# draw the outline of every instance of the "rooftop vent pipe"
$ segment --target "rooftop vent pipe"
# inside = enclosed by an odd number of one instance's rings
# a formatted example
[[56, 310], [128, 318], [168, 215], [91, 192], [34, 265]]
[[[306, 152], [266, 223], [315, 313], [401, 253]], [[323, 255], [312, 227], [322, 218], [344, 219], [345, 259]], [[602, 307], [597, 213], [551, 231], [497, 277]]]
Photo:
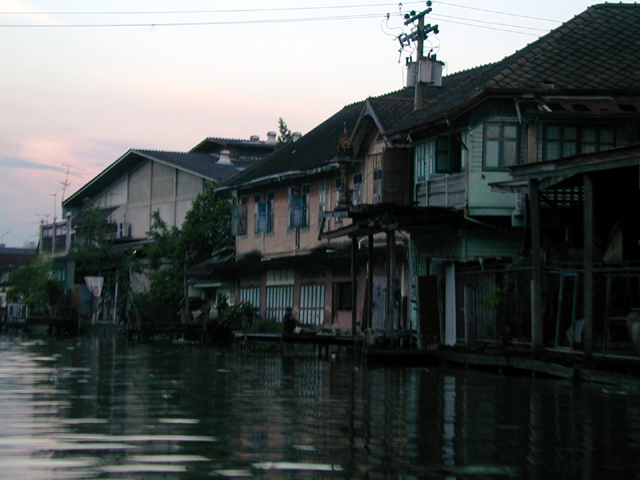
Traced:
[[225, 149], [220, 151], [219, 156], [218, 164], [224, 164], [228, 165], [231, 164], [230, 155], [230, 151]]

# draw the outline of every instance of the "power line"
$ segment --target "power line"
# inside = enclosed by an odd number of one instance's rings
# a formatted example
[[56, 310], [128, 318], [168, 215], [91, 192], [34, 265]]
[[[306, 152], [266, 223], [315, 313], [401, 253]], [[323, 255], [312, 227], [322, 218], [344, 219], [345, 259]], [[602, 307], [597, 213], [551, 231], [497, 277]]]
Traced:
[[[471, 19], [445, 15], [438, 14], [436, 15], [430, 15], [430, 17], [436, 20], [441, 19], [454, 19], [458, 21], [465, 21], [472, 22], [489, 25], [493, 25], [501, 27], [507, 27], [518, 28], [528, 30], [532, 30], [542, 32], [547, 32], [549, 29], [545, 29], [533, 27], [520, 26], [516, 25], [508, 24], [493, 22]], [[451, 22], [454, 23], [460, 23], [458, 22]], [[525, 33], [524, 31], [520, 33]]]
[[[99, 11], [95, 12], [85, 11], [71, 11], [67, 12], [61, 11], [40, 12], [26, 11], [0, 12], [0, 15], [149, 15], [182, 14], [239, 13], [254, 13], [275, 12], [343, 9], [359, 8], [382, 7], [392, 7], [405, 6], [415, 4], [423, 4], [422, 0], [413, 2], [397, 3], [376, 3], [357, 5], [341, 5], [306, 7], [290, 7], [247, 9], [200, 10], [151, 11]], [[433, 3], [454, 7], [500, 15], [557, 23], [561, 23], [560, 20], [531, 16], [467, 6], [437, 0]]]
[[498, 11], [466, 6], [445, 2], [438, 0], [433, 0], [433, 3], [461, 8], [484, 12], [489, 13], [516, 17], [549, 22], [558, 23], [562, 23], [562, 21], [558, 20], [549, 19], [538, 17], [522, 15]]
[[[363, 14], [310, 17], [248, 20], [221, 20], [217, 21], [177, 22], [114, 23], [56, 24], [57, 23], [41, 24], [0, 24], [0, 28], [112, 28], [143, 27], [147, 28], [162, 27], [233, 25], [292, 23], [365, 19], [383, 17], [388, 18], [401, 16], [401, 12], [400, 13]], [[420, 2], [407, 2], [406, 5], [401, 4], [378, 3], [374, 4], [306, 7], [288, 7], [276, 8], [244, 9], [183, 11], [124, 12], [0, 12], [0, 14], [45, 15], [133, 15], [180, 14], [206, 14], [268, 12], [340, 9], [366, 7], [393, 6], [401, 10], [404, 6]], [[542, 32], [546, 32], [546, 29], [479, 20], [441, 14], [430, 17], [446, 22], [497, 31], [526, 35], [537, 36], [536, 34], [522, 31], [527, 30]], [[496, 14], [554, 22], [552, 20], [472, 7], [437, 1], [441, 4]]]
[[[0, 24], [0, 28], [84, 28], [127, 27], [164, 27], [187, 26], [237, 25], [256, 24], [291, 23], [340, 20], [346, 20], [376, 18], [380, 18], [387, 15], [385, 14], [368, 14], [339, 16], [278, 19], [245, 20], [231, 21], [217, 21], [195, 22], [166, 22], [160, 23], [156, 22], [144, 23], [124, 23], [102, 24], [26, 24], [19, 25]], [[395, 14], [396, 17], [401, 14]]]
[[[336, 16], [296, 18], [284, 19], [272, 19], [225, 21], [187, 22], [166, 22], [98, 24], [0, 24], [0, 28], [96, 28], [161, 27], [200, 26], [233, 25], [268, 24], [313, 22], [320, 21], [349, 20], [379, 18], [386, 18], [387, 13], [367, 14]], [[537, 34], [502, 28], [496, 28], [489, 25], [495, 25], [520, 29], [534, 30], [544, 32], [548, 30], [536, 28], [482, 21], [458, 17], [439, 15], [430, 17], [443, 20], [451, 23], [497, 31], [535, 36]], [[398, 13], [388, 15], [396, 17], [403, 16]]]
[[[52, 12], [0, 12], [0, 14], [7, 15], [105, 15], [128, 15], [151, 14], [196, 14], [219, 13], [257, 13], [287, 11], [321, 10], [369, 7], [398, 7], [398, 3], [373, 3], [375, 4], [322, 6], [310, 7], [290, 7], [272, 8], [250, 9], [201, 10], [158, 11], [134, 11], [128, 12], [124, 11], [108, 12], [101, 11], [93, 12], [79, 12], [75, 11], [67, 12], [56, 11]], [[421, 4], [424, 2], [418, 1], [406, 2], [407, 5], [414, 4]]]

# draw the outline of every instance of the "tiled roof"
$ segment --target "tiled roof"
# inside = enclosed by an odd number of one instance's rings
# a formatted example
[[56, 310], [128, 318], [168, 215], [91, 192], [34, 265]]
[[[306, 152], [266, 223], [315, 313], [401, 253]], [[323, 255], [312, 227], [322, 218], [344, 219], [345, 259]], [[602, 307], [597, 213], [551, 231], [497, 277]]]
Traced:
[[158, 151], [148, 150], [131, 150], [131, 153], [142, 155], [150, 160], [157, 161], [187, 172], [200, 176], [209, 180], [216, 180], [223, 181], [230, 178], [251, 163], [249, 162], [241, 162], [241, 166], [233, 162], [230, 164], [223, 164], [217, 163], [218, 157], [207, 154]]
[[377, 97], [370, 97], [367, 101], [368, 105], [373, 109], [383, 131], [394, 125], [413, 110], [414, 102], [414, 92], [413, 88], [405, 88], [405, 89], [385, 95]]
[[276, 151], [255, 164], [250, 168], [237, 174], [231, 179], [224, 183], [224, 187], [235, 187], [268, 179], [280, 175], [294, 175], [306, 173], [325, 167], [337, 158], [339, 139], [344, 133], [345, 125], [349, 135], [352, 131], [365, 102], [359, 102], [347, 106], [303, 136], [295, 142], [291, 142]]
[[[389, 134], [424, 123], [428, 123], [445, 115], [451, 115], [471, 104], [477, 96], [496, 92], [549, 91], [555, 94], [613, 93], [617, 92], [640, 93], [640, 4], [599, 4], [593, 6], [543, 37], [501, 61], [444, 77], [442, 87], [424, 87], [422, 107], [399, 118], [394, 118], [385, 125], [385, 132]], [[384, 109], [390, 108], [387, 101], [383, 106], [375, 105], [377, 114], [384, 115]]]

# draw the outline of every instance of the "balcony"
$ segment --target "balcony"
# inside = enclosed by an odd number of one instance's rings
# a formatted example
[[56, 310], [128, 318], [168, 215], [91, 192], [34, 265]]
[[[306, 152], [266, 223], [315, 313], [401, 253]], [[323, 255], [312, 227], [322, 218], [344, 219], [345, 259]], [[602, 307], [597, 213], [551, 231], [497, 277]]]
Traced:
[[40, 251], [42, 252], [57, 253], [66, 251], [68, 247], [68, 237], [67, 232], [68, 226], [66, 221], [57, 223], [42, 225], [41, 230], [41, 240]]
[[416, 182], [416, 200], [419, 206], [454, 207], [460, 207], [465, 205], [466, 182], [464, 172], [457, 174], [440, 176]]

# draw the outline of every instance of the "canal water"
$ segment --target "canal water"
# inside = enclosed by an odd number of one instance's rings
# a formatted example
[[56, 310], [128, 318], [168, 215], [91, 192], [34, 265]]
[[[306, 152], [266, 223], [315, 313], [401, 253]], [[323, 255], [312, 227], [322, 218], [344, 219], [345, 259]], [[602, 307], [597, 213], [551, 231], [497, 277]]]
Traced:
[[88, 337], [70, 340], [0, 337], [0, 479], [183, 479], [218, 478], [295, 479], [500, 479], [504, 478], [559, 479], [640, 478], [640, 404], [638, 392], [562, 380], [512, 376], [462, 369], [367, 366], [344, 355], [319, 360], [309, 349], [222, 350], [194, 345], [129, 344], [119, 339]]

